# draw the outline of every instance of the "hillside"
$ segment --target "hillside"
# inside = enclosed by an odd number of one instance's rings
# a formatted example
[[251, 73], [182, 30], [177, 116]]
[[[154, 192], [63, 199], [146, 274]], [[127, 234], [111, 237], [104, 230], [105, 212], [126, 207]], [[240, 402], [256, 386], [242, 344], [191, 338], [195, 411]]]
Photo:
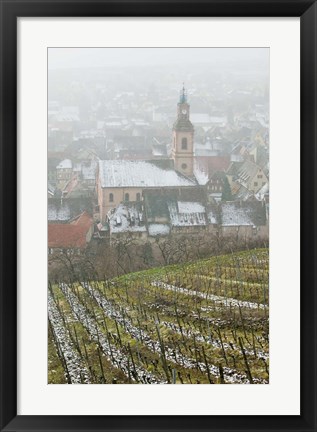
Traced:
[[49, 303], [49, 354], [48, 383], [190, 383], [196, 384], [239, 383], [268, 383], [269, 356], [268, 352], [269, 310], [268, 303], [269, 299], [268, 280], [269, 257], [268, 249], [258, 249], [209, 258], [185, 265], [163, 267], [125, 275], [111, 280], [64, 283], [50, 287], [48, 295]]

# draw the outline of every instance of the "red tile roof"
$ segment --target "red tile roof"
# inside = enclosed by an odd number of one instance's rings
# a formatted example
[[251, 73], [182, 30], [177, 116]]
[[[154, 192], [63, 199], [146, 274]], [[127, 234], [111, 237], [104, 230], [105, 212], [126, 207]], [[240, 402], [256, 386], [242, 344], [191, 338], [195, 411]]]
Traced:
[[86, 247], [86, 236], [88, 232], [92, 225], [92, 219], [87, 212], [84, 212], [69, 224], [48, 224], [48, 248], [77, 248], [82, 249]]
[[92, 220], [91, 216], [85, 211], [73, 219], [70, 223], [73, 225], [78, 225], [90, 227]]

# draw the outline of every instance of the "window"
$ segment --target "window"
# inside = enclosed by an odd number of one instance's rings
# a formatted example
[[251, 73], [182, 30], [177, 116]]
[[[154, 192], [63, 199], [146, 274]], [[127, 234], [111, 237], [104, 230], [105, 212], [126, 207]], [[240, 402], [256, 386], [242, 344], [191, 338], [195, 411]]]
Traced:
[[263, 175], [259, 175], [261, 174], [257, 175], [257, 177], [258, 179], [262, 179], [263, 177]]
[[255, 187], [258, 186], [258, 182], [254, 182], [254, 185]]
[[185, 136], [183, 139], [182, 137], [181, 148], [187, 150], [187, 139]]
[[125, 201], [128, 202], [129, 202], [129, 193], [125, 193]]
[[136, 196], [136, 201], [140, 201], [141, 200], [141, 196], [140, 193], [137, 193]]
[[114, 201], [114, 197], [113, 193], [110, 193], [109, 196], [109, 202], [113, 202]]
[[184, 171], [187, 167], [187, 164], [183, 163], [181, 166], [181, 167]]

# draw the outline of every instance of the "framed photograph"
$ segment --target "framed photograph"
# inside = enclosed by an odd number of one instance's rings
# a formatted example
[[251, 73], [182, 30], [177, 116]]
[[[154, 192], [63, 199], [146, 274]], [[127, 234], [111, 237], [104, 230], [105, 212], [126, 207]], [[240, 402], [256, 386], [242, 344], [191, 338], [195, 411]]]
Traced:
[[41, 3], [1, 1], [1, 391], [1, 431], [134, 430], [316, 430], [316, 362], [315, 229], [316, 159], [316, 3], [312, 1], [171, 2], [67, 1], [60, 3], [45, 0]]

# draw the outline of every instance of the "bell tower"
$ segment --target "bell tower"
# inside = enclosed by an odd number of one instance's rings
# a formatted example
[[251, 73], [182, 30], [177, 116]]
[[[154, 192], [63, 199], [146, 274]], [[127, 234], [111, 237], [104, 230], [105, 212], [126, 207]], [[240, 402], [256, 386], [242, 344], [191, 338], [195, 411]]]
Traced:
[[189, 111], [190, 107], [187, 101], [187, 95], [183, 84], [183, 87], [180, 94], [180, 98], [177, 107], [177, 118], [173, 126], [173, 132], [172, 155], [175, 170], [189, 177], [193, 176], [194, 162], [193, 142], [194, 134], [194, 128], [189, 119]]

